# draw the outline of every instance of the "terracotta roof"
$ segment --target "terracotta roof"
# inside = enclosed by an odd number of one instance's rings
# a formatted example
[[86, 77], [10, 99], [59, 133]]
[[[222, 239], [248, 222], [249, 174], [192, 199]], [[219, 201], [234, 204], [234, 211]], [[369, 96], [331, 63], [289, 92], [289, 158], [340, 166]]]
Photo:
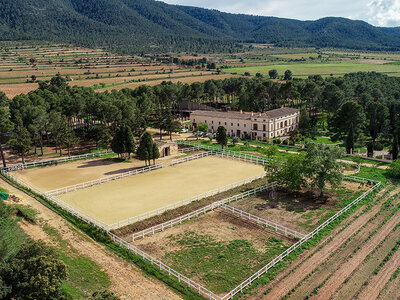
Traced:
[[238, 112], [229, 112], [209, 111], [197, 111], [199, 110], [192, 112], [192, 115], [205, 116], [219, 118], [238, 119], [246, 120], [250, 120], [251, 116], [251, 113], [245, 112], [242, 113]]
[[246, 120], [250, 120], [252, 116], [255, 118], [259, 117], [262, 118], [274, 119], [276, 118], [283, 117], [299, 112], [299, 110], [297, 109], [286, 107], [272, 110], [263, 113], [239, 112], [235, 112], [229, 111], [231, 112], [209, 111], [201, 111], [195, 110], [197, 111], [192, 112], [192, 115], [205, 116], [218, 118], [239, 119]]
[[262, 116], [265, 116], [269, 118], [269, 119], [273, 119], [281, 117], [285, 117], [285, 116], [293, 114], [299, 112], [299, 110], [294, 108], [287, 107], [283, 107], [283, 108], [276, 109], [263, 113]]

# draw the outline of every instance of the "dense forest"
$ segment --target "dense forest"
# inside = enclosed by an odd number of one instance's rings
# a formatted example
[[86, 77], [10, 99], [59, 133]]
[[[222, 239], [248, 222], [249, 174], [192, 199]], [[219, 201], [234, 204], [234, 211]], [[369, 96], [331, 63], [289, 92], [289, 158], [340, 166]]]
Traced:
[[146, 0], [41, 0], [34, 1], [21, 0], [0, 0], [0, 39], [4, 41], [29, 40], [68, 42], [91, 47], [104, 47], [123, 53], [136, 53], [144, 51], [151, 51], [164, 53], [171, 50], [209, 53], [241, 50], [240, 42], [274, 43], [279, 46], [340, 47], [355, 49], [384, 50], [398, 50], [400, 46], [400, 31], [396, 28], [378, 28], [361, 21], [354, 21], [342, 18], [326, 18], [315, 21], [302, 21], [270, 17], [263, 17], [225, 13], [217, 11], [192, 7], [169, 5], [160, 1]]
[[65, 79], [59, 76], [55, 77], [49, 82], [41, 82], [38, 89], [26, 95], [22, 94], [9, 100], [4, 94], [0, 95], [1, 109], [0, 135], [3, 143], [7, 141], [14, 151], [23, 157], [34, 147], [40, 149], [44, 143], [49, 143], [59, 148], [69, 150], [80, 141], [89, 141], [108, 147], [119, 128], [130, 128], [136, 137], [140, 137], [149, 125], [169, 132], [180, 130], [172, 115], [175, 107], [182, 101], [193, 101], [202, 103], [219, 102], [229, 103], [232, 109], [251, 111], [263, 111], [284, 106], [296, 107], [302, 109], [300, 127], [304, 134], [312, 133], [317, 127], [333, 134], [333, 138], [345, 140], [349, 153], [358, 144], [362, 146], [368, 145], [369, 151], [378, 150], [382, 147], [382, 143], [398, 144], [400, 132], [400, 78], [390, 77], [377, 73], [355, 73], [336, 78], [324, 78], [315, 75], [304, 80], [290, 80], [285, 83], [274, 82], [260, 77], [245, 77], [220, 80], [209, 80], [203, 83], [186, 84], [166, 82], [153, 87], [144, 85], [134, 89], [97, 93], [92, 88], [70, 87]]

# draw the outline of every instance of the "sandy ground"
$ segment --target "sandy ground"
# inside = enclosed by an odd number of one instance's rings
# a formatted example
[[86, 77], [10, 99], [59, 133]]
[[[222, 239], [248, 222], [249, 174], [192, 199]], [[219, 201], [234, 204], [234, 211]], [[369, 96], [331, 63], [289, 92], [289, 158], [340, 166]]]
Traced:
[[[70, 245], [78, 251], [80, 255], [88, 257], [94, 261], [106, 271], [112, 283], [111, 290], [122, 299], [143, 299], [147, 300], [160, 299], [180, 299], [180, 297], [173, 293], [170, 289], [160, 282], [143, 274], [141, 270], [134, 265], [128, 263], [116, 255], [110, 252], [103, 246], [94, 241], [85, 235], [79, 232], [60, 216], [44, 206], [35, 199], [16, 189], [0, 179], [0, 186], [6, 188], [12, 195], [16, 195], [21, 200], [21, 204], [28, 205], [39, 212], [38, 217], [51, 226], [57, 229], [63, 239], [68, 241]], [[50, 239], [40, 226], [28, 224], [24, 223], [22, 227], [33, 239], [41, 239], [48, 243], [51, 243]]]
[[[131, 171], [137, 168], [141, 168], [145, 166], [143, 161], [132, 159], [130, 163], [126, 162], [116, 162], [111, 158], [106, 158], [102, 159], [92, 159], [63, 163], [56, 166], [54, 165], [29, 169], [14, 171], [13, 175], [43, 191], [47, 191], [84, 182], [85, 182], [130, 171]], [[167, 163], [172, 159], [176, 159], [178, 156], [162, 158], [156, 161], [156, 163]]]
[[[154, 210], [208, 191], [264, 173], [262, 166], [239, 161], [215, 157], [206, 157], [181, 164], [105, 183], [58, 196], [60, 199], [104, 222], [110, 224]], [[52, 177], [47, 176], [48, 180]]]

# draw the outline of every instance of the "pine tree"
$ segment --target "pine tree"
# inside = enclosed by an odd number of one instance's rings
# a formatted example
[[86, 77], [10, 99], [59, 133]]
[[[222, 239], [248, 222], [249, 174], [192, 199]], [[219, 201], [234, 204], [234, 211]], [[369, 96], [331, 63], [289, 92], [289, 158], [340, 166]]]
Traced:
[[22, 124], [22, 120], [19, 118], [17, 121], [17, 127], [16, 125], [15, 131], [12, 137], [9, 142], [10, 145], [12, 149], [16, 154], [20, 155], [22, 160], [22, 164], [25, 164], [25, 157], [29, 152], [30, 148], [31, 150], [32, 143], [29, 132]]

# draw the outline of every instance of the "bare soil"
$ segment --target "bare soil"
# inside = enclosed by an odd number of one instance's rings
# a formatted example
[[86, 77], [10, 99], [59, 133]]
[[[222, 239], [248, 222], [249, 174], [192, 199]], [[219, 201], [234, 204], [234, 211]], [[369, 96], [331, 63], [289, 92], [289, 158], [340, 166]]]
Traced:
[[[320, 221], [324, 216], [329, 214], [332, 210], [336, 210], [338, 204], [339, 198], [337, 194], [333, 192], [325, 194], [323, 198], [318, 197], [311, 192], [306, 190], [297, 192], [288, 191], [284, 189], [279, 188], [274, 191], [267, 191], [258, 195], [232, 203], [231, 205], [242, 210], [282, 225], [305, 234], [309, 232], [318, 225]], [[352, 182], [343, 182], [343, 189], [355, 192], [364, 191], [368, 189], [368, 187]], [[345, 197], [352, 197], [351, 192]]]
[[[319, 246], [304, 252], [300, 257], [290, 264], [288, 268], [276, 277], [275, 280], [263, 287], [254, 295], [249, 298], [252, 299], [263, 299], [267, 294], [269, 299], [280, 299], [286, 295], [297, 286], [319, 266], [325, 262], [334, 252], [339, 250], [344, 246], [346, 241], [353, 236], [358, 229], [368, 223], [369, 220], [380, 210], [382, 203], [382, 198], [380, 202], [369, 210], [363, 213], [364, 206], [360, 208], [340, 226], [323, 239]], [[378, 198], [383, 195], [388, 188], [386, 188], [377, 195]], [[389, 196], [399, 192], [400, 188], [395, 189], [397, 190], [391, 192]]]
[[[71, 246], [76, 249], [78, 253], [91, 259], [101, 266], [107, 273], [112, 283], [112, 291], [122, 299], [181, 299], [167, 287], [158, 281], [143, 274], [141, 270], [134, 265], [130, 264], [114, 254], [110, 252], [104, 247], [78, 231], [60, 216], [41, 204], [35, 199], [16, 189], [7, 183], [0, 179], [0, 186], [4, 187], [13, 195], [19, 198], [22, 204], [30, 206], [39, 212], [38, 217], [47, 222], [61, 234], [63, 239], [68, 240]], [[28, 225], [24, 223], [22, 227], [33, 239], [42, 239], [49, 243], [48, 235], [37, 225]]]

